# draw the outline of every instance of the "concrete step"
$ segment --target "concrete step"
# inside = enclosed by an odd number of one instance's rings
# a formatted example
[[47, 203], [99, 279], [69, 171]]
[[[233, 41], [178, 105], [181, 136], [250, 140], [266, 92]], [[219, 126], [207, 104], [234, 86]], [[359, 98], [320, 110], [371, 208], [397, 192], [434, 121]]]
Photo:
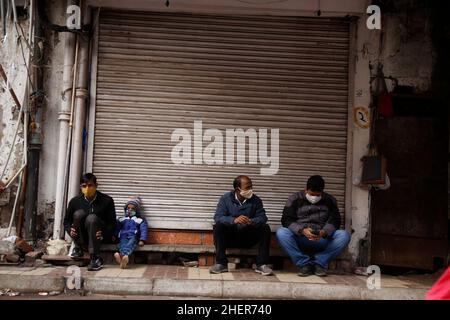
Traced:
[[[390, 300], [422, 300], [431, 285], [412, 284], [400, 279], [389, 277], [386, 281], [382, 280], [382, 288], [373, 290], [368, 289], [364, 281], [358, 280], [357, 276], [329, 276], [330, 280], [316, 277], [306, 278], [297, 277], [295, 273], [282, 272], [270, 277], [264, 277], [251, 270], [217, 275], [209, 275], [207, 269], [174, 267], [170, 268], [166, 266], [138, 267], [122, 270], [115, 266], [106, 266], [103, 270], [96, 272], [90, 272], [82, 268], [79, 273], [81, 277], [80, 282], [81, 286], [78, 291], [95, 294], [138, 295], [189, 297], [202, 297], [228, 299], [298, 299], [369, 300], [373, 299]], [[75, 292], [67, 287], [69, 276], [73, 275], [73, 271], [65, 268], [43, 268], [29, 269], [11, 268], [0, 270], [0, 288], [8, 288], [14, 291], [27, 292], [57, 291], [62, 292]], [[201, 277], [193, 278], [187, 275], [193, 273]], [[182, 270], [187, 274], [183, 277], [179, 277]], [[160, 270], [156, 273], [151, 273], [152, 269]]]
[[[214, 254], [215, 252], [215, 247], [210, 245], [183, 245], [161, 244], [148, 244], [141, 247], [138, 245], [135, 251], [142, 252], [172, 252], [185, 253]], [[110, 251], [112, 252], [117, 250], [117, 245], [113, 244], [105, 244], [101, 246], [101, 251]]]

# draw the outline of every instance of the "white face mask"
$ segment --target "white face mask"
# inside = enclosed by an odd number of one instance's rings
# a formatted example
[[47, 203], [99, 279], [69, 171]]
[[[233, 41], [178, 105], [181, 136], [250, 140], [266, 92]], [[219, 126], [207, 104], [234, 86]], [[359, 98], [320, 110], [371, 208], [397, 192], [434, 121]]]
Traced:
[[252, 189], [251, 189], [244, 191], [240, 191], [240, 195], [246, 199], [250, 199], [252, 197], [253, 193]]
[[320, 201], [322, 197], [320, 196], [314, 196], [310, 195], [307, 193], [306, 192], [306, 196], [307, 200], [311, 203], [314, 204]]

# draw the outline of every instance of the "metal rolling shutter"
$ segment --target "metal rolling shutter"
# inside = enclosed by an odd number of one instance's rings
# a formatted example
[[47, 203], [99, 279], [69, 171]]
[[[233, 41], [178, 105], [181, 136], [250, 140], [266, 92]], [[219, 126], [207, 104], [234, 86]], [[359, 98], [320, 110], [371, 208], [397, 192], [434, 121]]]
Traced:
[[[103, 11], [100, 18], [98, 50], [93, 172], [98, 176], [101, 189], [115, 199], [118, 214], [122, 214], [122, 207], [128, 196], [138, 194], [142, 197], [147, 218], [151, 227], [186, 229], [210, 229], [217, 202], [222, 194], [232, 189], [232, 179], [239, 174], [247, 174], [252, 178], [255, 192], [262, 198], [272, 228], [279, 226], [283, 206], [290, 194], [304, 188], [307, 178], [313, 174], [321, 174], [326, 180], [326, 190], [337, 198], [340, 210], [344, 215], [344, 204], [346, 173], [349, 25], [341, 20], [290, 17], [224, 16], [111, 11]], [[203, 131], [213, 128], [221, 131], [225, 143], [225, 129], [279, 128], [280, 143], [279, 152], [280, 165], [277, 175], [267, 176], [260, 175], [261, 164], [228, 165], [174, 165], [171, 160], [171, 152], [176, 143], [171, 141], [171, 133], [178, 128], [188, 129], [193, 137], [194, 121], [203, 121]]]

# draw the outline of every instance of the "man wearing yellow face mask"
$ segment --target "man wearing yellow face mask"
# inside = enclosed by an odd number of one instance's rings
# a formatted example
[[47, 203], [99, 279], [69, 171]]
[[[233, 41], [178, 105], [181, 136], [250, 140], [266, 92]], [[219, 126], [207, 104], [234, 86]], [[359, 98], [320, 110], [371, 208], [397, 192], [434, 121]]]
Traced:
[[81, 194], [73, 198], [69, 203], [64, 222], [65, 231], [70, 235], [74, 242], [75, 246], [71, 255], [72, 259], [82, 259], [84, 255], [83, 250], [87, 250], [90, 255], [90, 263], [87, 270], [94, 271], [100, 270], [103, 266], [103, 262], [99, 255], [99, 251], [101, 242], [110, 242], [114, 234], [116, 223], [116, 217], [114, 201], [111, 197], [97, 190], [97, 178], [91, 173], [85, 173], [82, 178], [80, 187]]

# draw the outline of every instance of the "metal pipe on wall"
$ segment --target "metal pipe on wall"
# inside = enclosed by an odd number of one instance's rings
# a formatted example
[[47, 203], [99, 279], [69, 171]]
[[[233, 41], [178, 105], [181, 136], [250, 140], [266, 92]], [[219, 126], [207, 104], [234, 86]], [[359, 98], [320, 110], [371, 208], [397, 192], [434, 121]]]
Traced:
[[36, 7], [44, 4], [40, 1], [36, 1], [34, 8], [34, 15], [36, 18], [34, 22], [34, 27], [35, 41], [33, 41], [33, 55], [34, 59], [33, 81], [35, 90], [30, 108], [30, 138], [28, 141], [27, 179], [25, 205], [24, 237], [27, 241], [31, 240], [35, 243], [37, 236], [37, 197], [39, 182], [39, 169], [40, 155], [42, 143], [41, 127], [42, 121], [42, 107], [44, 99], [43, 88], [43, 76], [42, 59], [43, 55], [41, 47], [43, 36], [42, 26], [40, 22], [40, 18], [36, 13]]
[[[83, 148], [82, 149], [83, 137], [83, 130], [85, 126], [88, 91], [89, 52], [89, 47], [90, 41], [89, 37], [84, 37], [80, 36], [79, 39], [80, 43], [79, 62], [77, 78], [76, 99], [74, 114], [74, 125], [72, 146], [71, 150], [68, 191], [67, 199], [71, 199], [79, 194], [79, 185], [82, 172]], [[84, 26], [89, 25], [91, 21], [91, 11], [89, 6], [86, 4], [81, 8], [83, 17], [82, 22]]]
[[[69, 122], [71, 115], [72, 90], [74, 78], [75, 52], [75, 47], [76, 37], [75, 33], [67, 32], [69, 33], [65, 33], [64, 54], [63, 85], [62, 102], [58, 120], [60, 121], [59, 140], [56, 185], [55, 208], [55, 212], [53, 232], [53, 239], [58, 239], [61, 237], [62, 229], [62, 223], [65, 210], [65, 199], [67, 180], [67, 174], [69, 147]], [[74, 5], [77, 1], [71, 0], [67, 0], [67, 6]]]

